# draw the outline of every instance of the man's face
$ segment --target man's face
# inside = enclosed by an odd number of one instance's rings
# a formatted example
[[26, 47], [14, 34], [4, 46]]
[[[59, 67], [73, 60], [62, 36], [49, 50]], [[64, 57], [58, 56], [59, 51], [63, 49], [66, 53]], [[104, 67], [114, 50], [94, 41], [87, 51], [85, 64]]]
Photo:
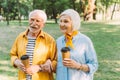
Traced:
[[72, 22], [69, 16], [65, 15], [62, 15], [60, 18], [59, 27], [60, 25], [61, 32], [66, 33], [64, 34], [68, 33], [68, 34], [72, 32]]
[[38, 33], [44, 26], [44, 22], [40, 15], [36, 13], [34, 13], [30, 16], [29, 21], [29, 28], [30, 32], [34, 33]]

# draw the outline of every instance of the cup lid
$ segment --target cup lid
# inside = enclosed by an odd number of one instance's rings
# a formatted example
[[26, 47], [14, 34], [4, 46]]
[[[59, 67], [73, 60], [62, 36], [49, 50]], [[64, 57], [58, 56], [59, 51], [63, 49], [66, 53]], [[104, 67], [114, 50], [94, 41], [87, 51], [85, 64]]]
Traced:
[[29, 58], [29, 56], [27, 55], [23, 55], [22, 57], [21, 55], [21, 60], [25, 60]]
[[62, 51], [63, 53], [71, 50], [70, 49], [69, 47], [64, 47], [61, 49], [61, 53]]

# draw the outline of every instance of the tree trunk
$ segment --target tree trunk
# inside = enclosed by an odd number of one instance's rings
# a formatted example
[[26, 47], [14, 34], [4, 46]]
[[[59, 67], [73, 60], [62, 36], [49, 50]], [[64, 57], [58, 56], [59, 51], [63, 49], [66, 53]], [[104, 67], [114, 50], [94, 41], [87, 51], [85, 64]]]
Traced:
[[88, 5], [85, 6], [84, 13], [84, 20], [92, 20], [93, 18], [93, 11], [95, 8], [95, 0], [88, 0]]
[[57, 16], [55, 8], [55, 0], [52, 0], [52, 9], [53, 17], [55, 21], [56, 24], [57, 22], [57, 17], [56, 19]]
[[36, 8], [35, 3], [36, 5], [36, 0], [33, 0], [33, 9], [35, 9]]
[[8, 5], [9, 1], [10, 0], [7, 0], [7, 13], [6, 17], [7, 25], [9, 25], [9, 3]]
[[97, 8], [96, 9], [97, 3], [97, 1], [95, 1], [95, 8], [93, 10], [93, 19], [96, 20]]
[[56, 13], [56, 9], [55, 11], [54, 7], [52, 7], [53, 18], [54, 18], [56, 24], [57, 22]]
[[115, 1], [114, 7], [112, 12], [111, 19], [112, 20], [114, 13], [116, 5], [116, 3]]
[[19, 26], [21, 26], [21, 16], [20, 9], [20, 5], [19, 0], [17, 0], [18, 8], [18, 14]]
[[75, 4], [75, 0], [72, 0], [73, 9], [75, 10], [76, 9]]

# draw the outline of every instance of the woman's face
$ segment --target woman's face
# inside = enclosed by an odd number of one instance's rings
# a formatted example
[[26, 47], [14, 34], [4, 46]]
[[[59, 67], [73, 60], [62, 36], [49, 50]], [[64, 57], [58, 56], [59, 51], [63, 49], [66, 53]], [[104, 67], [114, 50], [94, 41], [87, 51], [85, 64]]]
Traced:
[[73, 28], [72, 27], [72, 22], [69, 16], [67, 15], [63, 15], [60, 17], [60, 21], [59, 24], [61, 32], [65, 34], [67, 33], [68, 34], [72, 33]]

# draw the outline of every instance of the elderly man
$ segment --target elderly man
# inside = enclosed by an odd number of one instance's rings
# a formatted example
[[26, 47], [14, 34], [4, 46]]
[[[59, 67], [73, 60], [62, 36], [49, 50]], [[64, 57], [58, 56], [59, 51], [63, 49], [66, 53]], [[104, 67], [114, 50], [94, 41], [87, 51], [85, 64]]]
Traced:
[[[15, 67], [19, 69], [18, 76], [18, 80], [53, 80], [53, 72], [55, 71], [56, 67], [56, 44], [54, 38], [45, 32], [41, 29], [44, 28], [45, 23], [47, 19], [46, 13], [44, 11], [40, 10], [34, 10], [30, 12], [29, 17], [29, 25], [28, 29], [24, 32], [20, 33], [16, 39], [13, 45], [10, 53], [12, 65]], [[24, 55], [28, 55], [29, 57], [29, 63], [30, 67], [26, 68], [24, 64], [22, 62], [20, 58]]]

